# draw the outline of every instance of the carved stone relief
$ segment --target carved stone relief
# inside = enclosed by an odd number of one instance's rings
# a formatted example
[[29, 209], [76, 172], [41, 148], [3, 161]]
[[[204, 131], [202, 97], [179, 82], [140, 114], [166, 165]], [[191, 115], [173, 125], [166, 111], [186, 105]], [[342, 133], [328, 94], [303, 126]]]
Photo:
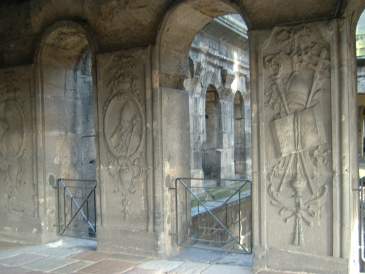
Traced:
[[30, 159], [32, 150], [28, 145], [32, 144], [32, 134], [26, 135], [26, 124], [32, 125], [31, 114], [27, 112], [27, 120], [24, 111], [30, 111], [30, 80], [26, 72], [18, 74], [16, 70], [5, 70], [0, 72], [0, 187], [1, 197], [0, 201], [1, 207], [0, 212], [12, 214], [25, 214], [29, 216], [34, 216], [35, 212], [35, 187], [33, 183], [32, 172], [32, 167]]
[[106, 68], [108, 78], [105, 82], [105, 86], [107, 90], [107, 96], [103, 104], [103, 137], [105, 148], [105, 165], [112, 182], [113, 187], [110, 191], [119, 198], [119, 210], [121, 218], [125, 220], [132, 218], [137, 207], [140, 211], [144, 211], [144, 184], [146, 179], [145, 148], [145, 118], [142, 104], [145, 99], [143, 87], [141, 84], [144, 80], [139, 73], [140, 66], [136, 65], [137, 59], [132, 56], [114, 55]]
[[328, 125], [324, 123], [323, 108], [324, 94], [330, 93], [330, 48], [317, 29], [307, 26], [298, 26], [290, 28], [278, 28], [274, 30], [264, 52], [263, 58], [264, 66], [265, 106], [270, 109], [271, 115], [269, 119], [272, 143], [276, 155], [269, 166], [267, 191], [272, 205], [277, 208], [284, 222], [294, 223], [294, 233], [290, 236], [292, 245], [300, 246], [305, 243], [304, 226], [313, 226], [315, 218], [321, 219], [320, 211], [328, 196], [331, 175], [330, 158], [331, 145], [326, 135], [326, 129]]

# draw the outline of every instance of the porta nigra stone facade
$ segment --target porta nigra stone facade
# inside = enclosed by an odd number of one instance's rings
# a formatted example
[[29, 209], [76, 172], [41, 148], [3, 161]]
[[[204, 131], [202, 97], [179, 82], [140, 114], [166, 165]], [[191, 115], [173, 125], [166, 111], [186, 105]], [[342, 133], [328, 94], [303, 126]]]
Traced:
[[233, 178], [240, 177], [251, 178], [250, 144], [251, 128], [251, 114], [249, 85], [249, 56], [248, 49], [247, 28], [239, 14], [219, 17], [207, 25], [194, 39], [189, 54], [190, 61], [188, 78], [184, 80], [184, 87], [189, 93], [189, 98], [191, 154], [191, 177], [198, 178]]
[[[183, 194], [173, 188], [178, 177], [243, 178], [248, 174], [252, 184], [252, 230], [253, 273], [307, 273], [330, 274], [359, 273], [358, 129], [357, 97], [356, 26], [365, 6], [364, 0], [279, 0], [275, 1], [217, 0], [2, 0], [0, 7], [0, 240], [27, 243], [48, 242], [58, 238], [57, 178], [71, 177], [96, 181], [97, 245], [99, 250], [161, 257], [173, 255], [182, 250], [176, 240], [188, 225], [175, 211], [185, 206], [175, 200]], [[247, 27], [230, 34], [221, 20], [221, 29], [208, 27], [219, 23], [217, 18], [231, 14], [241, 15]], [[226, 43], [226, 35], [237, 37], [233, 44]], [[205, 133], [208, 128], [217, 134], [207, 139]], [[209, 38], [213, 31], [220, 43], [216, 48], [216, 38]], [[225, 46], [229, 50], [224, 54], [219, 54]]]

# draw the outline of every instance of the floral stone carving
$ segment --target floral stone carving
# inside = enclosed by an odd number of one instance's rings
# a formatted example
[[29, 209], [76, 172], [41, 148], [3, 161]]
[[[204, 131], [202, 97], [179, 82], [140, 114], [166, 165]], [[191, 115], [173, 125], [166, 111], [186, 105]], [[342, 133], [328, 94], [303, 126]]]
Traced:
[[138, 188], [137, 183], [142, 181], [145, 171], [143, 160], [144, 158], [144, 140], [145, 132], [143, 109], [138, 100], [143, 100], [143, 91], [137, 87], [138, 79], [136, 72], [135, 59], [122, 56], [114, 56], [110, 66], [110, 81], [106, 84], [110, 91], [110, 95], [104, 103], [103, 134], [108, 153], [108, 170], [114, 181], [114, 188], [113, 192], [120, 196], [120, 204], [122, 217], [125, 219], [130, 215], [130, 208], [133, 204], [131, 197], [141, 190]]
[[272, 205], [278, 208], [284, 221], [294, 220], [294, 230], [292, 244], [301, 246], [304, 242], [304, 225], [311, 226], [326, 199], [328, 191], [327, 180], [321, 181], [320, 170], [329, 170], [330, 147], [327, 140], [320, 107], [323, 94], [330, 91], [330, 70], [329, 47], [317, 31], [309, 27], [297, 26], [299, 27], [275, 29], [264, 53], [264, 77], [266, 105], [270, 107], [273, 113], [270, 123], [272, 137], [278, 158], [275, 159], [268, 175], [268, 193]]

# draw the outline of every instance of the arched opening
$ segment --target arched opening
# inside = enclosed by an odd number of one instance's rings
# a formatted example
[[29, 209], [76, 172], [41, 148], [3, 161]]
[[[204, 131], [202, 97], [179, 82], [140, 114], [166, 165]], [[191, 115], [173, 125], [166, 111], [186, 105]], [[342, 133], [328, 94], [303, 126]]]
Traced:
[[207, 90], [205, 98], [205, 141], [203, 144], [203, 168], [204, 178], [209, 179], [215, 179], [220, 178], [220, 172], [221, 168], [220, 159], [220, 149], [219, 151], [221, 140], [220, 142], [221, 128], [221, 116], [219, 98], [218, 92], [215, 87], [210, 85]]
[[[246, 84], [249, 77], [249, 61], [247, 28], [245, 23], [237, 12], [235, 5], [228, 1], [198, 1], [184, 2], [174, 8], [165, 21], [160, 35], [159, 60], [159, 88], [162, 99], [163, 158], [169, 163], [164, 162], [166, 180], [174, 179], [176, 186], [175, 206], [171, 209], [164, 208], [166, 214], [174, 219], [173, 226], [165, 223], [176, 235], [176, 243], [178, 247], [189, 245], [202, 245], [230, 251], [240, 251], [246, 253], [251, 251], [251, 182], [241, 178], [235, 179], [234, 155], [235, 151], [234, 134], [235, 121], [234, 108], [234, 92], [239, 89], [245, 95], [249, 93]], [[178, 137], [172, 146], [170, 134]], [[168, 122], [173, 119], [175, 126]]]
[[41, 93], [39, 115], [42, 121], [42, 127], [40, 136], [42, 160], [38, 164], [43, 168], [44, 192], [45, 201], [44, 205], [47, 213], [44, 217], [48, 232], [51, 234], [56, 232], [60, 235], [95, 238], [96, 234], [96, 162], [95, 97], [93, 73], [93, 52], [87, 36], [83, 28], [76, 24], [70, 23], [60, 23], [51, 28], [42, 42], [38, 57]]

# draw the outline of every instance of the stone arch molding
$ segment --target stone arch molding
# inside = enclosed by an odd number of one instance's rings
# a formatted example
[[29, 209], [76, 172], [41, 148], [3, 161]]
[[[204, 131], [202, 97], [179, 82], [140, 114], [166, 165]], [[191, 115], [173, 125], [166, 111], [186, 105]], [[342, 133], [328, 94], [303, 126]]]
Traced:
[[207, 89], [210, 85], [216, 88], [220, 98], [224, 98], [232, 101], [235, 94], [238, 91], [243, 97], [248, 93], [245, 87], [239, 84], [237, 89], [233, 90], [232, 88], [232, 84], [234, 80], [241, 82], [241, 78], [245, 76], [239, 77], [235, 76], [233, 73], [224, 68], [216, 68], [206, 67], [200, 62], [194, 62], [190, 60], [190, 64], [189, 75], [184, 81], [184, 89], [187, 91], [192, 92], [193, 95], [205, 97]]
[[[165, 87], [169, 88], [180, 89], [184, 87], [184, 83], [189, 67], [188, 56], [190, 47], [196, 34], [207, 24], [217, 17], [233, 13], [239, 13], [244, 19], [245, 17], [239, 6], [231, 1], [223, 0], [189, 0], [176, 3], [169, 11], [162, 22], [156, 41], [159, 61], [159, 83], [160, 87]], [[184, 18], [194, 18], [194, 20], [187, 20]]]
[[86, 39], [92, 53], [92, 59], [98, 50], [98, 45], [97, 40], [93, 37], [96, 37], [95, 33], [91, 27], [87, 24], [83, 22], [79, 22], [75, 20], [57, 20], [45, 28], [39, 38], [37, 44], [38, 46], [35, 51], [34, 58], [34, 63], [40, 65], [40, 60], [42, 51], [46, 45], [47, 41], [52, 33], [63, 28], [72, 29], [81, 34], [85, 36]]

